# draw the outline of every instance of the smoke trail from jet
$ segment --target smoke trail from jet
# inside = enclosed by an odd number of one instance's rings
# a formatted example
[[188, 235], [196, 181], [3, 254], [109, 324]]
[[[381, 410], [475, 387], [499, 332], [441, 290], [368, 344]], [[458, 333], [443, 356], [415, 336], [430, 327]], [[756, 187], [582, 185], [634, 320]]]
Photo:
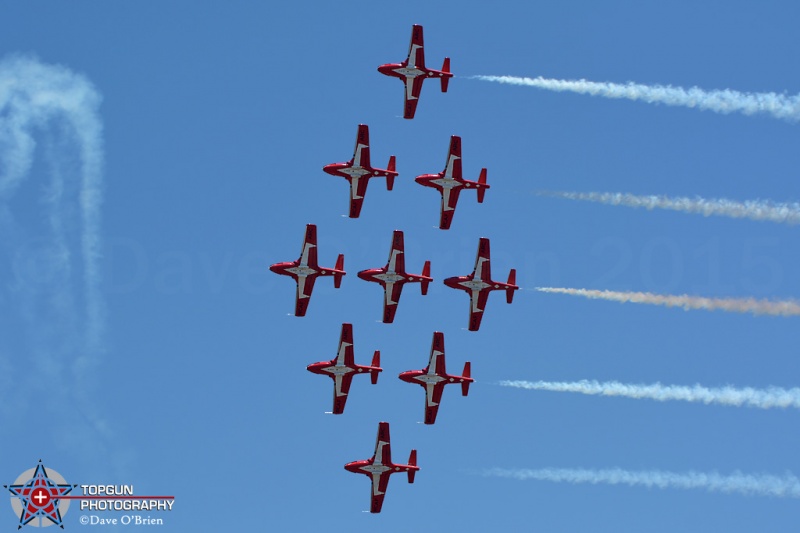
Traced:
[[711, 311], [720, 310], [729, 312], [750, 313], [757, 315], [790, 316], [800, 316], [800, 302], [793, 300], [772, 301], [772, 300], [748, 298], [712, 298], [684, 295], [663, 295], [640, 292], [624, 292], [601, 290], [538, 287], [533, 290], [548, 293], [555, 293], [586, 297], [592, 299], [601, 299], [623, 303], [627, 302], [678, 307], [688, 310], [701, 309]]
[[729, 475], [724, 475], [714, 472], [707, 473], [691, 471], [681, 473], [657, 470], [629, 471], [618, 468], [604, 469], [563, 469], [555, 468], [533, 469], [511, 469], [493, 468], [482, 471], [484, 476], [511, 478], [521, 480], [539, 480], [556, 482], [623, 485], [665, 489], [703, 489], [710, 492], [735, 493], [747, 495], [769, 496], [785, 498], [800, 498], [800, 480], [794, 475], [788, 472], [782, 476], [762, 474], [758, 475], [743, 474], [737, 471]]
[[800, 203], [775, 203], [760, 200], [740, 202], [724, 199], [707, 199], [699, 198], [656, 196], [640, 196], [624, 193], [610, 193], [590, 192], [586, 193], [541, 191], [536, 194], [574, 200], [590, 201], [610, 205], [619, 205], [636, 208], [655, 209], [664, 209], [711, 216], [723, 216], [735, 218], [745, 218], [758, 221], [767, 221], [792, 225], [800, 223]]
[[631, 82], [624, 84], [605, 82], [593, 82], [585, 80], [562, 80], [539, 77], [534, 78], [510, 76], [497, 76], [479, 75], [472, 78], [484, 81], [539, 88], [559, 92], [564, 91], [616, 99], [624, 99], [707, 110], [723, 114], [738, 112], [747, 115], [763, 114], [790, 121], [797, 121], [800, 117], [800, 95], [790, 96], [774, 93], [745, 93], [727, 89], [706, 91], [697, 87], [686, 88], [669, 86], [636, 84]]
[[0, 287], [0, 356], [7, 358], [0, 365], [13, 376], [16, 392], [5, 401], [8, 416], [0, 424], [13, 433], [14, 418], [26, 412], [36, 396], [37, 415], [65, 427], [53, 429], [63, 443], [74, 440], [66, 446], [97, 458], [101, 443], [97, 436], [108, 437], [108, 428], [90, 399], [92, 387], [91, 371], [104, 351], [105, 305], [100, 287], [101, 213], [103, 190], [103, 154], [102, 123], [99, 113], [101, 97], [87, 78], [62, 66], [44, 64], [34, 57], [16, 55], [0, 59], [0, 276], [9, 280]]
[[[98, 114], [100, 96], [88, 80], [63, 67], [43, 64], [30, 57], [14, 56], [0, 61], [0, 120], [3, 126], [0, 130], [0, 159], [4, 171], [0, 176], [0, 205], [8, 219], [7, 205], [12, 196], [30, 174], [36, 145], [33, 135], [34, 130], [61, 126], [56, 121], [63, 120], [67, 126], [59, 131], [78, 145], [80, 165], [78, 199], [81, 230], [80, 243], [83, 267], [84, 305], [87, 316], [85, 338], [91, 351], [99, 350], [103, 333], [104, 305], [99, 288], [100, 275], [99, 260], [101, 253], [100, 225], [101, 221], [103, 149], [102, 136], [102, 123]], [[67, 222], [62, 204], [65, 186], [61, 168], [67, 166], [66, 162], [52, 160], [58, 149], [50, 147], [49, 154], [52, 178], [46, 199], [51, 206], [49, 221], [60, 259], [66, 256], [63, 234]]]
[[505, 380], [498, 383], [502, 386], [534, 390], [581, 393], [587, 395], [618, 396], [639, 399], [649, 399], [659, 401], [672, 401], [672, 400], [731, 406], [746, 406], [764, 409], [775, 408], [790, 408], [800, 409], [800, 388], [785, 389], [776, 387], [770, 387], [765, 389], [724, 387], [716, 388], [708, 388], [700, 385], [686, 386], [656, 384], [627, 384], [615, 381], [601, 382], [594, 380], [583, 380], [575, 382], [519, 381]]

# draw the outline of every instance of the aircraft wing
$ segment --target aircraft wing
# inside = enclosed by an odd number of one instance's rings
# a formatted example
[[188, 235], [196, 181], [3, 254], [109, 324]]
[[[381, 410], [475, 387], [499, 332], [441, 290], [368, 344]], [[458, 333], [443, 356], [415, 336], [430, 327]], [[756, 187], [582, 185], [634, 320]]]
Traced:
[[452, 221], [460, 193], [460, 188], [453, 188], [451, 189], [443, 188], [441, 192], [442, 194], [442, 198], [440, 220], [440, 229], [449, 229]]
[[444, 336], [442, 332], [434, 332], [428, 369], [433, 371], [436, 374], [442, 376], [446, 375], [445, 362]]
[[374, 456], [373, 455], [374, 464], [386, 465], [391, 464], [391, 458], [390, 441], [389, 426], [389, 422], [380, 422], [379, 425]]
[[383, 323], [392, 323], [396, 313], [404, 282], [401, 281], [395, 282], [386, 283], [384, 289], [385, 293], [384, 304]]
[[343, 413], [348, 396], [350, 386], [352, 382], [352, 374], [348, 373], [343, 375], [338, 375], [334, 377], [333, 413], [334, 414], [341, 414]]
[[404, 102], [404, 119], [413, 119], [414, 117], [423, 84], [424, 76], [417, 76], [415, 77], [407, 77], [403, 79], [405, 85]]
[[480, 238], [476, 260], [474, 274], [475, 278], [479, 279], [487, 283], [491, 283], [490, 252], [490, 241], [486, 238]]
[[425, 415], [424, 424], [431, 424], [435, 423], [436, 418], [444, 387], [444, 383], [442, 382], [435, 384], [428, 384], [426, 387], [426, 394]]
[[316, 275], [311, 275], [307, 276], [297, 276], [297, 289], [295, 315], [300, 317], [305, 316], [313, 289], [316, 277]]
[[412, 29], [412, 33], [407, 61], [407, 66], [411, 68], [425, 69], [424, 52], [423, 29], [422, 25], [413, 25]]
[[380, 513], [384, 499], [386, 491], [388, 487], [388, 483], [390, 476], [388, 473], [380, 474], [376, 473], [371, 476], [372, 485], [372, 489], [370, 511], [372, 513]]
[[349, 217], [352, 218], [358, 218], [363, 204], [364, 195], [366, 194], [369, 176], [363, 176], [359, 177], [353, 177], [349, 179], [350, 185], [350, 192]]
[[[342, 327], [337, 355], [335, 362], [336, 365], [342, 365], [351, 367], [355, 366], [354, 360], [353, 337], [352, 324], [347, 323], [343, 323]], [[345, 394], [348, 392], [345, 389]]]
[[368, 125], [360, 124], [358, 127], [357, 136], [353, 158], [353, 166], [359, 166], [365, 168], [371, 168], [370, 160], [369, 131]]
[[[308, 224], [307, 226], [300, 258], [299, 260], [301, 266], [309, 266], [313, 268], [318, 268], [317, 251], [317, 228], [315, 224]], [[310, 290], [308, 292], [310, 296]]]
[[462, 173], [461, 146], [461, 140], [460, 136], [453, 135], [451, 138], [446, 165], [444, 172], [444, 177], [459, 180], [463, 180]]
[[487, 289], [479, 291], [473, 291], [471, 295], [471, 304], [469, 324], [469, 331], [476, 331], [480, 328], [481, 321], [486, 304], [488, 300], [488, 295], [490, 291]]
[[404, 252], [404, 237], [403, 232], [399, 230], [395, 230], [393, 233], [392, 243], [388, 263], [388, 270], [400, 273], [405, 273]]

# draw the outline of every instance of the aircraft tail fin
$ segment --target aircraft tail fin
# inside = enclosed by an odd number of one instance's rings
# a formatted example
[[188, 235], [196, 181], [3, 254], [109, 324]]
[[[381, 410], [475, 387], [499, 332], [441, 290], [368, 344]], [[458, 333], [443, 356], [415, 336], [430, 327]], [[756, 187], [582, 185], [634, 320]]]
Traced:
[[374, 369], [370, 371], [371, 379], [372, 384], [377, 384], [380, 370], [380, 350], [375, 350], [371, 365]]
[[[409, 466], [417, 466], [417, 451], [413, 448], [410, 453], [409, 460]], [[415, 474], [417, 469], [410, 469], [408, 472], [408, 483], [414, 483]]]
[[[430, 262], [429, 260], [424, 263], [422, 274], [423, 277], [430, 277]], [[426, 295], [428, 291], [428, 287], [430, 282], [423, 280], [420, 285], [421, 285], [421, 291], [422, 295]]]
[[[507, 284], [516, 286], [515, 285], [516, 273], [516, 269], [511, 269], [509, 273]], [[516, 287], [514, 288], [510, 288], [506, 289], [507, 297], [507, 303], [512, 303], [514, 294]]]
[[482, 168], [478, 181], [477, 195], [478, 203], [482, 203], [484, 199], [485, 192], [488, 187], [482, 187], [482, 185], [485, 186], [487, 182], [487, 168]]
[[[462, 377], [467, 378], [471, 378], [471, 363], [466, 361], [463, 372]], [[462, 389], [462, 396], [467, 396], [469, 388], [471, 381], [465, 381], [461, 383]]]
[[334, 274], [334, 287], [339, 288], [341, 284], [342, 277], [344, 274], [343, 270], [344, 266], [344, 254], [339, 254], [337, 260], [334, 270], [341, 271]]
[[391, 155], [388, 164], [387, 169], [390, 173], [386, 178], [387, 190], [392, 191], [393, 187], [395, 175], [393, 174], [396, 170], [396, 157], [393, 155]]
[[[442, 92], [447, 92], [449, 80], [451, 76], [446, 75], [441, 77], [441, 88]], [[442, 68], [442, 72], [446, 74], [450, 74], [450, 58], [445, 56]]]

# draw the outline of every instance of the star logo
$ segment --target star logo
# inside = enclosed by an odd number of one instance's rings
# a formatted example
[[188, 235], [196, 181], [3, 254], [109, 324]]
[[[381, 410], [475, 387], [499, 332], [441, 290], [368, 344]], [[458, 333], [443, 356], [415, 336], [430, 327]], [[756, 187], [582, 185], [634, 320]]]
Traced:
[[67, 484], [64, 478], [52, 469], [48, 472], [40, 460], [36, 467], [21, 474], [13, 485], [4, 485], [12, 495], [12, 506], [15, 512], [19, 514], [20, 519], [18, 529], [29, 524], [35, 527], [46, 527], [52, 525], [57, 525], [63, 529], [62, 516], [67, 510], [69, 506], [69, 500], [60, 501], [60, 498], [71, 492], [76, 485]]

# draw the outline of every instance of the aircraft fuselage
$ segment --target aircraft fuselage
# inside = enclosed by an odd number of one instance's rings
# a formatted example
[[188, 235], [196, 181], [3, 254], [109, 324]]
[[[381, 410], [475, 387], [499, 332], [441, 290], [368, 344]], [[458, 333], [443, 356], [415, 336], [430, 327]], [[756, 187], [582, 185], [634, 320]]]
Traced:
[[424, 76], [430, 78], [436, 77], [440, 78], [445, 76], [452, 77], [452, 74], [437, 70], [417, 67], [413, 66], [409, 67], [406, 61], [403, 63], [392, 63], [380, 65], [377, 70], [384, 75], [395, 77], [402, 80], [415, 78], [420, 76]]
[[374, 177], [378, 176], [383, 177], [387, 176], [391, 174], [397, 175], [397, 173], [388, 170], [369, 167], [365, 167], [358, 165], [354, 165], [350, 163], [334, 163], [323, 166], [323, 171], [331, 175], [342, 177], [347, 179], [358, 178], [365, 176]]

